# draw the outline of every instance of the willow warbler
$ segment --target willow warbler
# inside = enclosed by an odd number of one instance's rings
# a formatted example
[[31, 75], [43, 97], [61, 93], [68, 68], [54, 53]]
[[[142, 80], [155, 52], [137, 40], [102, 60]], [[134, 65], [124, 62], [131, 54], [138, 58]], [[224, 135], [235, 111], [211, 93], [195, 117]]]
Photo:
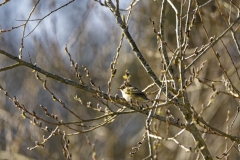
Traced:
[[123, 97], [126, 101], [131, 101], [131, 100], [140, 102], [147, 101], [149, 100], [144, 92], [143, 92], [137, 88], [127, 83], [125, 83], [121, 85], [118, 89], [120, 89], [121, 92]]

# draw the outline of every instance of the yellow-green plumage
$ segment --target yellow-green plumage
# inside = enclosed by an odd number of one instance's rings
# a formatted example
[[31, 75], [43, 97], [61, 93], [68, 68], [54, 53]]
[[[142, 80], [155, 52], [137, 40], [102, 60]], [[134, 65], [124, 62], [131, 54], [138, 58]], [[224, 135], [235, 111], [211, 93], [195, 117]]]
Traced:
[[128, 84], [124, 84], [120, 86], [119, 89], [121, 90], [123, 98], [124, 98], [128, 101], [131, 101], [131, 98], [133, 101], [137, 101], [141, 102], [144, 101], [149, 100], [144, 92], [143, 92], [137, 88], [132, 86], [133, 85]]

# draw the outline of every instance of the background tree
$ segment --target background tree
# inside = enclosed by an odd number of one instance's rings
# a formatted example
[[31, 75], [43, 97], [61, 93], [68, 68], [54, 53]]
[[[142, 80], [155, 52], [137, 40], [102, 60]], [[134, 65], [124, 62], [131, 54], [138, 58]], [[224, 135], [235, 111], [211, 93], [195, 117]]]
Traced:
[[[224, 1], [171, 0], [153, 1], [99, 1], [42, 1], [38, 0], [26, 1], [6, 1], [1, 2], [0, 19], [0, 68], [0, 121], [1, 129], [0, 154], [3, 159], [90, 159], [162, 159], [166, 160], [179, 159], [239, 159], [239, 103], [240, 91], [238, 70], [240, 50], [239, 36], [240, 4], [238, 0]], [[146, 93], [153, 103], [127, 102], [122, 97], [118, 88], [126, 80]]]

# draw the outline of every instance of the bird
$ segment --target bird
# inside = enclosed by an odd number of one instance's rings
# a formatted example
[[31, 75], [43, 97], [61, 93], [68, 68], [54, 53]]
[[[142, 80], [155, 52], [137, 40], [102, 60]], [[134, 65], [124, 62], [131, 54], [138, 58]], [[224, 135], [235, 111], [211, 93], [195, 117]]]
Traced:
[[121, 92], [124, 99], [129, 102], [132, 101], [136, 101], [140, 102], [149, 101], [149, 100], [144, 92], [143, 92], [136, 87], [133, 86], [128, 83], [125, 83], [121, 85], [118, 89], [120, 89]]

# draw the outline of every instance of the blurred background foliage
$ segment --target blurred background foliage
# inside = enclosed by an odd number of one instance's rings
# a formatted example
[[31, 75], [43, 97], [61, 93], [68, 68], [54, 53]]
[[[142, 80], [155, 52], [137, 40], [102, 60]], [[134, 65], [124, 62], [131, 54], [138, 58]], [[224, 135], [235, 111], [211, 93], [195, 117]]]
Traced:
[[[114, 17], [107, 7], [101, 6], [96, 1], [75, 1], [46, 17], [29, 36], [24, 39], [23, 60], [30, 62], [47, 71], [72, 80], [77, 81], [70, 66], [69, 58], [64, 50], [66, 44], [73, 59], [79, 66], [85, 82], [90, 83], [84, 75], [83, 66], [89, 69], [91, 77], [96, 85], [101, 87], [103, 91], [107, 92], [107, 83], [111, 75], [110, 66], [120, 41], [121, 32]], [[88, 133], [70, 137], [70, 149], [74, 159], [90, 159], [93, 153], [90, 146], [94, 144], [96, 153], [98, 158], [107, 160], [114, 159], [142, 159], [148, 155], [147, 145], [146, 141], [133, 158], [128, 157], [132, 147], [140, 141], [143, 134], [146, 116], [138, 113], [133, 114], [121, 115], [112, 123]], [[26, 147], [33, 147], [35, 141], [41, 141], [43, 135], [49, 135], [22, 117], [20, 112], [4, 94], [0, 91], [0, 153], [3, 159], [64, 159], [61, 146], [61, 137], [54, 137], [42, 148], [40, 147], [30, 152]], [[35, 73], [30, 69], [23, 66], [10, 70], [0, 72], [0, 83], [11, 96], [15, 96], [21, 104], [45, 118], [49, 119], [39, 106], [41, 104], [48, 108], [49, 112], [58, 115], [59, 119], [66, 121], [74, 121], [75, 117], [64, 109], [59, 104], [52, 100], [51, 95], [42, 87], [42, 83], [35, 78]], [[157, 38], [153, 31], [153, 27], [149, 17], [155, 22], [155, 27], [158, 28], [162, 1], [151, 1], [141, 1], [133, 8], [129, 23], [129, 30], [140, 50], [155, 73], [160, 77], [162, 68], [160, 55], [158, 51]], [[132, 51], [126, 39], [124, 39], [117, 66], [117, 72], [112, 82], [111, 95], [120, 94], [118, 88], [122, 83], [125, 70], [129, 70], [131, 77], [131, 83], [139, 88], [143, 89], [152, 82]], [[99, 114], [74, 100], [75, 95], [81, 98], [85, 104], [90, 100], [95, 106], [97, 102], [90, 94], [73, 87], [59, 83], [40, 74], [42, 78], [47, 80], [47, 85], [51, 91], [76, 113], [85, 119], [90, 119]], [[22, 24], [37, 1], [20, 1], [12, 0], [1, 7], [0, 14], [0, 29], [6, 29]], [[220, 96], [203, 116], [205, 120], [220, 130], [226, 130], [226, 122], [227, 112], [230, 111], [230, 118], [234, 117], [239, 101], [228, 96]], [[201, 8], [204, 24], [210, 36], [218, 36], [228, 27], [218, 10], [216, 2], [212, 1]], [[23, 27], [0, 34], [0, 48], [15, 56], [19, 55]], [[208, 60], [200, 75], [201, 79], [221, 80], [222, 73], [211, 49], [193, 66], [198, 67], [204, 60]], [[196, 81], [188, 90], [190, 101], [199, 112], [202, 104], [207, 104], [213, 91]], [[182, 159], [194, 159], [195, 155], [184, 151], [173, 142], [165, 142], [160, 145], [159, 156], [163, 160]], [[206, 36], [199, 15], [191, 32], [189, 48], [186, 54], [192, 54], [196, 47], [200, 48], [209, 42]], [[176, 49], [175, 21], [175, 14], [171, 7], [166, 5], [165, 34], [167, 45], [171, 48]], [[65, 4], [64, 0], [41, 1], [30, 19], [42, 18], [53, 10]], [[236, 87], [240, 90], [239, 81], [233, 68], [232, 62], [223, 45], [219, 42], [214, 47], [219, 53], [224, 66], [231, 73], [231, 77]], [[213, 144], [208, 147], [212, 153], [217, 155], [223, 152], [225, 140], [221, 137], [206, 135], [207, 144]], [[239, 67], [239, 55], [229, 32], [222, 40], [223, 40], [236, 66]], [[189, 148], [193, 142], [189, 133], [184, 133], [179, 141]], [[0, 54], [0, 67], [7, 66], [15, 62]], [[230, 5], [228, 1], [218, 1], [224, 12], [229, 13]], [[30, 21], [26, 28], [26, 33], [30, 33], [39, 21]], [[177, 109], [170, 106], [168, 108], [175, 117], [182, 118]], [[120, 8], [127, 8], [132, 1], [126, 0], [120, 2]], [[233, 134], [237, 133], [239, 125], [239, 117], [233, 127]], [[173, 127], [169, 134], [173, 136], [179, 130]], [[239, 159], [238, 153], [232, 153], [230, 159]], [[159, 134], [165, 135], [165, 124], [161, 124], [162, 129]], [[175, 0], [174, 4], [180, 10], [180, 0]], [[232, 10], [232, 21], [238, 15]], [[187, 2], [183, 8], [184, 16], [187, 10]], [[88, 146], [86, 135], [89, 137], [91, 144]], [[196, 8], [195, 2], [190, 9], [192, 10]], [[238, 28], [237, 39], [239, 40], [240, 36]], [[199, 3], [204, 4], [208, 0], [204, 0]], [[239, 1], [234, 1], [239, 7]], [[162, 122], [153, 122], [157, 125]], [[120, 12], [126, 15], [128, 12]]]

